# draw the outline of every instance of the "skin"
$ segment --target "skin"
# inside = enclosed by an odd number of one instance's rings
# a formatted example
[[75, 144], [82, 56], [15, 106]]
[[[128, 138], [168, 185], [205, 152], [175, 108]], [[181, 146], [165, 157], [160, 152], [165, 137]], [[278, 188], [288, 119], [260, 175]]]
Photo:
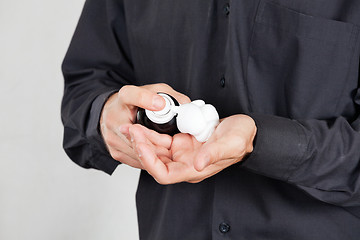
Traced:
[[[162, 92], [167, 93], [175, 97], [181, 104], [190, 102], [190, 99], [186, 96], [176, 91], [166, 84], [152, 84], [139, 87], [130, 85], [127, 85], [123, 87], [116, 93], [111, 96], [106, 102], [102, 111], [100, 121], [100, 128], [103, 139], [111, 156], [116, 160], [136, 168], [144, 169], [139, 160], [137, 154], [134, 152], [127, 127], [124, 131], [124, 125], [134, 124], [138, 107], [155, 111], [161, 110], [165, 106], [165, 102], [163, 98], [157, 95], [157, 92]], [[157, 153], [167, 150], [161, 147], [164, 144], [162, 138], [157, 135], [154, 134], [150, 135], [146, 135], [159, 144], [159, 148], [156, 148]]]
[[130, 86], [122, 88], [116, 96], [110, 98], [105, 105], [101, 119], [101, 128], [104, 139], [113, 158], [121, 162], [137, 168], [146, 170], [159, 184], [172, 184], [180, 182], [196, 183], [212, 176], [226, 168], [241, 161], [246, 155], [252, 152], [253, 148], [253, 141], [256, 134], [256, 125], [252, 118], [246, 115], [235, 115], [222, 119], [213, 134], [207, 142], [203, 143], [198, 142], [194, 137], [188, 134], [180, 133], [172, 137], [168, 135], [158, 133], [138, 124], [134, 124], [136, 114], [137, 106], [152, 110], [161, 110], [164, 106], [160, 104], [156, 107], [151, 100], [157, 97], [156, 92], [165, 92], [175, 97], [181, 104], [190, 102], [189, 98], [175, 91], [166, 84], [160, 84], [162, 89], [158, 89], [158, 84], [141, 87]]

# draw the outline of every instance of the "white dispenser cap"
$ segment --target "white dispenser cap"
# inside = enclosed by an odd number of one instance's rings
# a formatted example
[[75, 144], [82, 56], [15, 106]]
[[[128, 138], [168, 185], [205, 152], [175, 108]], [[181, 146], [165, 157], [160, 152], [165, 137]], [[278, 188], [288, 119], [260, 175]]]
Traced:
[[153, 122], [159, 124], [164, 124], [168, 122], [178, 114], [175, 111], [176, 106], [174, 101], [173, 101], [171, 97], [166, 94], [162, 93], [159, 93], [157, 94], [164, 98], [165, 102], [166, 103], [164, 108], [163, 109], [159, 111], [155, 111], [145, 110], [145, 112], [148, 118]]

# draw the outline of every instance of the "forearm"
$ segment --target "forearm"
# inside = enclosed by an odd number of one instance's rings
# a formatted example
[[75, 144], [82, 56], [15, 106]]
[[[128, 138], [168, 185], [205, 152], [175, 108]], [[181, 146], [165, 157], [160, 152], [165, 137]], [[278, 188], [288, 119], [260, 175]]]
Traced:
[[65, 58], [62, 66], [65, 82], [64, 93], [61, 110], [63, 125], [64, 123], [64, 148], [66, 152], [74, 162], [84, 167], [100, 169], [108, 173], [112, 172], [118, 163], [112, 159], [107, 151], [99, 132], [98, 125], [102, 108], [106, 100], [110, 94], [117, 91], [123, 86], [133, 81], [134, 77], [129, 55], [128, 43], [125, 29], [119, 25], [125, 26], [122, 11], [121, 1], [117, 2], [108, 0], [104, 1], [96, 0], [87, 0], [82, 14]]
[[[74, 102], [71, 106], [63, 104], [62, 109], [62, 114], [64, 129], [63, 147], [68, 156], [77, 164], [85, 168], [93, 168], [98, 169], [110, 174], [114, 171], [119, 162], [112, 159], [107, 150], [99, 131], [99, 121], [101, 110], [107, 98], [113, 92], [106, 92], [94, 98], [93, 100], [92, 96], [88, 96], [88, 99], [84, 101], [76, 107]], [[66, 108], [72, 108], [77, 110], [68, 109]]]
[[299, 121], [271, 116], [259, 115], [254, 114], [253, 117], [257, 124], [258, 130], [255, 147], [253, 152], [243, 164], [244, 167], [260, 174], [288, 182], [297, 186], [319, 200], [329, 203], [346, 207], [351, 206], [360, 206], [360, 170], [358, 167], [360, 156], [360, 135], [347, 120], [341, 117], [331, 121], [317, 120], [309, 120]]

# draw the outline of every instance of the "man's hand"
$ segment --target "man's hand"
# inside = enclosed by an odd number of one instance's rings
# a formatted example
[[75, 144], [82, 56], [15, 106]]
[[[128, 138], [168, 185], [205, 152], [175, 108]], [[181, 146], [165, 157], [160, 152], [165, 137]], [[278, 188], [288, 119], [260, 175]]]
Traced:
[[253, 141], [256, 134], [256, 129], [255, 122], [249, 116], [243, 115], [235, 115], [222, 120], [211, 137], [207, 142], [203, 143], [198, 142], [193, 136], [181, 133], [174, 136], [171, 145], [165, 144], [162, 147], [169, 150], [166, 154], [164, 150], [161, 155], [156, 153], [154, 145], [156, 139], [151, 136], [150, 130], [138, 125], [134, 125], [130, 127], [129, 131], [133, 139], [133, 147], [135, 148], [143, 167], [161, 184], [170, 184], [180, 182], [189, 182], [194, 183], [199, 182], [242, 160], [245, 156], [253, 150]]
[[[112, 95], [105, 104], [101, 114], [100, 125], [101, 133], [110, 154], [114, 159], [133, 167], [142, 169], [143, 168], [138, 159], [138, 158], [133, 149], [128, 132], [130, 126], [135, 123], [137, 111], [138, 107], [154, 111], [158, 111], [164, 108], [165, 104], [165, 100], [156, 93], [159, 92], [163, 92], [169, 94], [179, 101], [179, 103], [185, 103], [190, 102], [190, 99], [186, 96], [176, 91], [166, 84], [153, 84], [139, 87], [130, 85], [127, 85], [121, 88], [118, 93]], [[157, 153], [155, 154], [161, 154], [164, 149], [161, 146], [167, 143], [168, 137], [159, 137], [159, 134], [153, 132], [153, 134], [148, 136], [156, 143], [158, 140], [161, 147], [152, 149]]]

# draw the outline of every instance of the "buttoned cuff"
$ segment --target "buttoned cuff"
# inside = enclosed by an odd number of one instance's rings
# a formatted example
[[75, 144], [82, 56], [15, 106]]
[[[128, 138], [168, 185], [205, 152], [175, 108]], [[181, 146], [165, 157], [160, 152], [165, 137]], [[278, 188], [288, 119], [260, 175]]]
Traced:
[[104, 141], [101, 135], [99, 126], [101, 114], [104, 105], [107, 100], [110, 96], [119, 90], [113, 90], [101, 94], [94, 100], [91, 106], [90, 114], [87, 128], [86, 132], [87, 138], [91, 146], [92, 150], [93, 160], [95, 158], [94, 167], [107, 173], [111, 175], [118, 165], [120, 163], [113, 159], [110, 155], [107, 149]]
[[304, 129], [297, 121], [275, 116], [256, 114], [249, 114], [249, 116], [253, 118], [257, 127], [257, 133], [254, 144], [254, 150], [243, 163], [242, 166], [259, 174], [282, 180], [287, 181], [292, 174], [304, 160], [304, 154], [306, 151], [308, 143]]

